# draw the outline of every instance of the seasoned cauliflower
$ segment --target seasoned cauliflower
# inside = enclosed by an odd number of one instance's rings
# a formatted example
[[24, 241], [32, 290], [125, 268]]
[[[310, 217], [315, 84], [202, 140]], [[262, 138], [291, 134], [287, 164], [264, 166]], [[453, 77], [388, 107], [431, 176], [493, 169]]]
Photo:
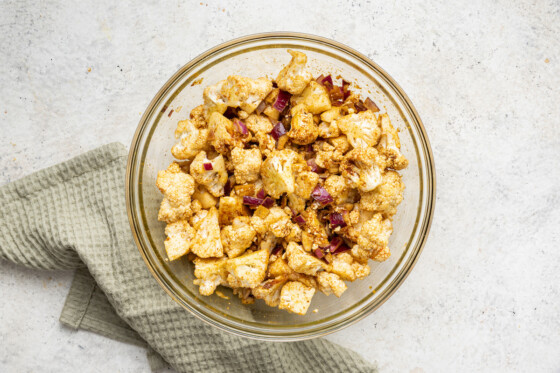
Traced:
[[353, 190], [349, 187], [345, 181], [344, 177], [337, 175], [331, 175], [324, 181], [324, 187], [327, 191], [333, 197], [335, 204], [351, 203], [353, 199]]
[[307, 56], [302, 52], [291, 50], [287, 50], [292, 56], [290, 63], [281, 70], [276, 79], [276, 82], [279, 88], [294, 95], [302, 93], [306, 86], [313, 78], [312, 74], [304, 69], [307, 62]]
[[231, 157], [234, 167], [235, 181], [239, 184], [254, 182], [259, 178], [259, 174], [262, 163], [262, 156], [259, 149], [246, 149], [234, 148], [231, 152]]
[[220, 229], [218, 219], [218, 212], [214, 206], [208, 212], [204, 218], [197, 222], [194, 226], [196, 234], [192, 242], [191, 251], [200, 258], [223, 257], [223, 248], [220, 236]]
[[179, 121], [175, 133], [175, 137], [180, 141], [172, 147], [171, 152], [176, 159], [193, 159], [201, 150], [208, 150], [209, 145], [208, 142], [208, 129], [204, 128], [197, 128], [193, 121], [189, 120]]
[[218, 201], [218, 199], [208, 192], [208, 190], [204, 187], [200, 185], [196, 187], [195, 191], [192, 196], [193, 203], [194, 201], [198, 201], [200, 204], [201, 208], [208, 209], [216, 205]]
[[322, 168], [327, 169], [331, 174], [335, 174], [339, 172], [339, 168], [340, 164], [344, 158], [344, 154], [340, 151], [336, 149], [336, 147], [324, 141], [317, 141], [313, 146], [313, 148], [316, 152], [315, 160], [317, 165]]
[[296, 272], [314, 276], [316, 275], [318, 271], [327, 269], [327, 264], [316, 257], [307, 252], [299, 245], [294, 242], [290, 242], [286, 249], [286, 254], [289, 266]]
[[341, 116], [341, 107], [335, 107], [332, 107], [328, 110], [321, 113], [320, 117], [321, 121], [329, 123], [331, 123], [337, 119]]
[[199, 294], [207, 296], [213, 294], [218, 285], [227, 285], [226, 279], [227, 275], [226, 266], [227, 258], [221, 258], [217, 259], [213, 258], [208, 259], [196, 258], [194, 260], [195, 267], [194, 274], [196, 278], [193, 282], [194, 284], [199, 286]]
[[382, 181], [380, 185], [372, 191], [363, 194], [360, 201], [360, 208], [367, 211], [375, 211], [383, 213], [384, 216], [389, 218], [396, 214], [397, 207], [403, 199], [404, 184], [401, 179], [401, 177], [396, 171], [387, 171], [382, 176]]
[[318, 127], [318, 136], [322, 138], [331, 138], [336, 137], [340, 135], [340, 131], [336, 122], [337, 121], [332, 121], [334, 122], [321, 122]]
[[192, 213], [190, 207], [191, 201], [191, 197], [194, 192], [195, 183], [193, 178], [182, 170], [178, 163], [172, 162], [166, 170], [158, 172], [156, 185], [160, 191], [165, 195], [158, 214], [158, 220], [170, 223], [180, 219], [189, 217]]
[[355, 148], [361, 147], [374, 146], [378, 143], [381, 133], [378, 117], [372, 112], [368, 110], [355, 114], [347, 115], [336, 120], [336, 123], [338, 127], [347, 137], [351, 145]]
[[245, 123], [249, 131], [256, 135], [257, 133], [267, 134], [271, 132], [273, 128], [273, 124], [267, 117], [260, 115], [252, 114], [246, 119]]
[[[388, 219], [383, 219], [382, 214], [377, 213], [370, 219], [361, 224], [357, 239], [357, 246], [361, 249], [369, 253], [369, 258], [379, 261], [385, 260], [390, 256], [390, 252], [388, 249], [388, 241], [392, 231], [392, 222]], [[355, 253], [360, 253], [357, 249]]]
[[253, 112], [259, 104], [268, 94], [272, 89], [272, 84], [268, 79], [264, 78], [252, 79], [235, 75], [231, 75], [225, 80], [221, 81], [216, 84], [205, 89], [203, 95], [208, 114], [215, 112], [224, 113], [227, 107], [239, 107], [244, 111], [249, 114]]
[[252, 294], [258, 299], [263, 299], [268, 306], [274, 307], [278, 306], [280, 302], [280, 298], [281, 290], [284, 285], [287, 281], [287, 278], [283, 277], [279, 277], [277, 278], [269, 279], [263, 282], [256, 287], [252, 290]]
[[302, 214], [305, 221], [305, 231], [313, 237], [313, 243], [312, 248], [313, 250], [320, 247], [325, 247], [329, 245], [329, 241], [327, 233], [323, 224], [319, 220], [317, 215], [317, 211], [311, 208], [307, 208]]
[[168, 224], [165, 229], [165, 234], [168, 236], [164, 242], [164, 246], [168, 257], [171, 261], [175, 260], [189, 252], [195, 234], [195, 230], [190, 226], [187, 220], [181, 220]]
[[295, 194], [304, 199], [309, 199], [313, 190], [317, 184], [319, 180], [319, 176], [317, 173], [309, 171], [302, 171], [304, 172], [299, 172], [295, 178]]
[[204, 114], [205, 116], [205, 110], [204, 105], [200, 105], [191, 110], [190, 115], [190, 119], [197, 129], [198, 128], [206, 128], [207, 126], [206, 120]]
[[341, 280], [339, 276], [333, 273], [323, 272], [319, 272], [316, 277], [318, 284], [320, 292], [321, 291], [326, 295], [334, 294], [339, 298], [347, 288], [346, 284]]
[[347, 252], [342, 253], [333, 255], [333, 261], [331, 265], [331, 272], [339, 276], [342, 280], [349, 281], [354, 281], [359, 278], [360, 279], [366, 277], [369, 273], [370, 270], [368, 265], [355, 262], [351, 254]]
[[272, 232], [274, 236], [279, 237], [286, 237], [291, 232], [293, 223], [292, 223], [290, 218], [281, 208], [277, 207], [271, 207], [270, 212], [264, 220], [264, 222], [270, 232]]
[[320, 114], [332, 108], [329, 95], [325, 87], [324, 87], [315, 81], [311, 80], [300, 96], [296, 102], [305, 106], [310, 113], [315, 114]]
[[228, 260], [226, 266], [228, 272], [227, 281], [230, 286], [235, 287], [254, 288], [260, 284], [265, 278], [269, 254], [267, 250], [261, 250], [253, 252], [245, 253], [246, 254]]
[[353, 188], [357, 188], [362, 192], [368, 192], [374, 190], [382, 181], [382, 177], [381, 173], [384, 168], [383, 159], [378, 154], [375, 148], [356, 148], [345, 155], [344, 159], [340, 167], [343, 176], [348, 184]]
[[313, 296], [315, 292], [315, 288], [307, 286], [298, 281], [290, 281], [283, 286], [281, 291], [280, 298], [279, 309], [283, 309], [301, 315], [305, 315], [310, 305]]
[[211, 144], [215, 149], [215, 150], [221, 154], [227, 154], [229, 148], [233, 146], [234, 140], [232, 135], [233, 131], [233, 123], [223, 115], [217, 112], [215, 112], [210, 115], [208, 122], [209, 126], [209, 139]]
[[297, 153], [288, 149], [277, 151], [273, 151], [262, 164], [261, 171], [261, 175], [265, 190], [269, 195], [276, 199], [280, 197], [284, 192], [290, 194], [294, 192], [295, 183], [293, 171], [293, 162], [297, 157]]
[[397, 130], [393, 127], [387, 114], [381, 114], [381, 126], [382, 134], [377, 148], [380, 154], [387, 157], [387, 167], [398, 170], [405, 169], [408, 165], [408, 161], [400, 151], [400, 142]]
[[224, 195], [224, 187], [228, 179], [228, 175], [225, 166], [224, 160], [221, 154], [212, 160], [209, 160], [205, 151], [200, 151], [191, 164], [190, 169], [190, 173], [196, 182], [206, 187], [206, 188], [213, 196], [218, 197]]
[[250, 224], [250, 218], [244, 216], [242, 217], [236, 217], [233, 221], [232, 225], [225, 226], [221, 231], [221, 241], [225, 251], [229, 258], [233, 258], [242, 254], [246, 249], [250, 247], [256, 235], [256, 232]]
[[291, 109], [292, 116], [291, 123], [291, 128], [288, 135], [292, 142], [296, 144], [303, 145], [310, 144], [315, 141], [319, 134], [319, 130], [313, 119], [313, 116], [302, 103]]

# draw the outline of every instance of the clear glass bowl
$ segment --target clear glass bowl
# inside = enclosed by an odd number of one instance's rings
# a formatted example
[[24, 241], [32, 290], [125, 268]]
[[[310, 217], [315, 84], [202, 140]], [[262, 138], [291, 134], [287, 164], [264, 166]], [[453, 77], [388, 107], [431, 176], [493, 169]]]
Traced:
[[[126, 185], [128, 214], [135, 241], [150, 271], [166, 292], [176, 301], [200, 319], [224, 330], [238, 335], [266, 340], [285, 341], [317, 337], [346, 327], [371, 313], [390, 297], [404, 280], [414, 265], [426, 241], [433, 214], [435, 198], [435, 172], [433, 158], [428, 139], [419, 116], [404, 92], [386, 72], [362, 54], [340, 43], [316, 36], [293, 33], [269, 33], [248, 36], [222, 44], [202, 54], [181, 68], [159, 91], [143, 115], [131, 145], [127, 168]], [[388, 112], [394, 125], [400, 129], [402, 150], [411, 163], [402, 173], [406, 188], [403, 201], [394, 220], [394, 230], [390, 240], [391, 258], [381, 263], [370, 261], [371, 276], [348, 284], [348, 290], [339, 298], [316, 293], [307, 314], [302, 316], [266, 306], [263, 301], [258, 300], [252, 305], [244, 305], [227, 289], [221, 289], [230, 299], [223, 299], [215, 295], [208, 297], [199, 295], [197, 286], [193, 285], [193, 268], [189, 260], [167, 261], [163, 243], [165, 224], [156, 219], [162, 196], [155, 186], [157, 171], [165, 169], [172, 160], [170, 149], [175, 142], [174, 131], [178, 120], [187, 119], [191, 109], [202, 102], [203, 88], [233, 74], [255, 78], [263, 76], [274, 77], [290, 57], [286, 51], [289, 47], [307, 53], [309, 70], [315, 75], [328, 73], [358, 84], [363, 95], [371, 97], [382, 109]]]

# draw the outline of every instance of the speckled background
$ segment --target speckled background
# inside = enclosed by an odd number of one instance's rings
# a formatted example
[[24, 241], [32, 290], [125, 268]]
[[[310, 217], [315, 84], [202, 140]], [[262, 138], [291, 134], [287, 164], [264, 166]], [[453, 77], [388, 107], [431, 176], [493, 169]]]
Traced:
[[[201, 52], [221, 42], [246, 34], [282, 30], [308, 32], [335, 39], [368, 55], [390, 73], [408, 93], [422, 117], [433, 145], [438, 178], [436, 211], [430, 238], [416, 267], [398, 292], [374, 314], [346, 330], [327, 337], [378, 362], [382, 372], [513, 371], [560, 372], [560, 169], [560, 3], [556, 1], [411, 1], [405, 2], [335, 1], [181, 1], [3, 1], [0, 5], [0, 181], [5, 183], [113, 140], [129, 143], [142, 112], [162, 84], [182, 65]], [[61, 326], [57, 321], [72, 275], [26, 270], [0, 261], [0, 372], [56, 371], [61, 372], [149, 372], [144, 350], [84, 332], [73, 332]]]

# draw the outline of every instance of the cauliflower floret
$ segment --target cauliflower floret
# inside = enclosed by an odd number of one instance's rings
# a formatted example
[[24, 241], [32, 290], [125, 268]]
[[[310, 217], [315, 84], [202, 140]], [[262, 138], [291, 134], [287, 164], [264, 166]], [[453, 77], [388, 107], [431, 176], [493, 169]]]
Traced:
[[327, 234], [324, 225], [320, 223], [317, 214], [316, 210], [309, 208], [303, 212], [302, 215], [305, 221], [305, 231], [313, 237], [313, 244], [312, 248], [313, 250], [319, 247], [325, 247], [329, 245], [328, 235]]
[[159, 171], [156, 182], [156, 186], [164, 195], [158, 215], [158, 219], [170, 223], [176, 220], [189, 217], [192, 213], [190, 208], [191, 202], [191, 197], [194, 192], [195, 183], [193, 178], [188, 174], [182, 171], [178, 163], [174, 162], [169, 165], [168, 170]]
[[321, 291], [326, 295], [334, 294], [339, 298], [347, 288], [346, 284], [341, 280], [339, 276], [333, 273], [323, 272], [319, 272], [316, 277], [318, 284], [320, 292]]
[[[224, 195], [224, 187], [228, 179], [228, 175], [225, 166], [224, 160], [221, 154], [212, 160], [208, 159], [205, 151], [200, 151], [191, 164], [190, 169], [190, 173], [196, 182], [206, 187], [206, 188], [213, 196], [218, 197]], [[206, 171], [205, 164], [210, 164], [212, 169]]]
[[215, 149], [218, 152], [222, 154], [226, 154], [231, 146], [234, 144], [234, 139], [232, 135], [233, 131], [233, 123], [223, 115], [217, 112], [213, 112], [208, 120], [210, 133], [209, 138], [211, 144]]
[[233, 258], [242, 254], [246, 249], [250, 247], [256, 235], [256, 231], [250, 226], [250, 217], [238, 217], [233, 220], [232, 225], [225, 226], [221, 231], [221, 240], [225, 251], [229, 258]]
[[207, 124], [204, 116], [205, 112], [204, 105], [200, 105], [191, 110], [190, 114], [190, 118], [196, 128], [206, 128]]
[[245, 123], [247, 127], [252, 133], [256, 134], [260, 133], [267, 134], [271, 132], [273, 128], [273, 124], [267, 117], [260, 115], [252, 114], [246, 119]]
[[319, 180], [319, 176], [317, 173], [310, 171], [305, 171], [298, 173], [295, 179], [295, 194], [304, 199], [309, 199], [313, 190], [317, 184]]
[[259, 177], [260, 168], [262, 164], [262, 156], [259, 149], [248, 149], [234, 148], [231, 152], [231, 157], [234, 167], [235, 180], [237, 184], [243, 184], [256, 181]]
[[265, 190], [269, 195], [276, 199], [277, 199], [284, 193], [292, 194], [295, 188], [295, 183], [293, 171], [293, 165], [294, 161], [297, 157], [297, 153], [288, 149], [277, 151], [273, 151], [262, 164], [261, 171], [261, 175]]
[[296, 102], [304, 105], [310, 113], [315, 114], [320, 114], [325, 111], [331, 109], [331, 104], [329, 95], [326, 89], [321, 85], [315, 81], [311, 80], [302, 93], [300, 97], [298, 97]]
[[228, 273], [227, 280], [229, 285], [234, 287], [254, 288], [260, 284], [265, 278], [269, 254], [267, 250], [260, 250], [253, 252], [247, 253], [241, 256], [228, 260], [226, 266]]
[[191, 251], [200, 258], [219, 257], [223, 257], [223, 248], [220, 236], [220, 229], [218, 219], [218, 212], [215, 207], [212, 207], [203, 219], [197, 222], [194, 226], [196, 230], [196, 234], [192, 242]]
[[212, 259], [195, 258], [194, 261], [195, 267], [194, 274], [196, 278], [193, 282], [195, 285], [199, 285], [199, 294], [207, 296], [213, 294], [218, 285], [227, 285], [226, 279], [227, 275], [226, 266], [227, 258], [221, 258], [217, 259], [211, 258]]
[[331, 175], [324, 181], [324, 187], [331, 196], [333, 196], [335, 204], [351, 203], [353, 198], [352, 190], [346, 183], [344, 177], [337, 175]]
[[208, 209], [216, 205], [218, 201], [218, 199], [208, 192], [204, 186], [198, 185], [195, 190], [195, 191], [192, 196], [193, 204], [196, 200], [200, 203], [200, 207], [204, 209]]
[[384, 163], [382, 158], [374, 148], [356, 148], [345, 155], [340, 167], [342, 174], [349, 186], [359, 189], [362, 192], [368, 192], [374, 190], [382, 181], [382, 177], [381, 172], [384, 168]]
[[270, 212], [264, 220], [265, 225], [267, 226], [268, 230], [274, 234], [274, 236], [282, 238], [287, 236], [291, 232], [293, 223], [291, 221], [290, 217], [279, 207], [271, 207]]
[[307, 286], [298, 281], [290, 281], [283, 286], [281, 291], [280, 298], [279, 309], [284, 309], [300, 315], [305, 315], [310, 305], [313, 296], [315, 292], [315, 288]]
[[291, 122], [291, 128], [287, 135], [295, 144], [304, 145], [309, 144], [315, 141], [318, 136], [319, 132], [318, 128], [313, 119], [313, 115], [309, 112], [303, 104], [295, 105], [291, 110], [292, 117]]
[[307, 62], [307, 57], [304, 53], [292, 50], [287, 50], [292, 56], [290, 63], [283, 68], [279, 73], [276, 79], [276, 82], [279, 88], [294, 95], [302, 93], [306, 86], [313, 78], [311, 73], [305, 70], [305, 66]]
[[368, 264], [362, 264], [355, 262], [351, 254], [347, 252], [344, 252], [339, 254], [333, 255], [333, 260], [330, 272], [335, 274], [339, 276], [342, 280], [349, 281], [353, 281], [359, 278], [363, 278], [369, 275], [370, 270]]
[[336, 137], [340, 135], [340, 131], [335, 121], [332, 122], [321, 122], [318, 127], [318, 136], [324, 138], [331, 138]]
[[200, 129], [196, 127], [193, 121], [189, 120], [179, 121], [175, 133], [175, 137], [180, 141], [172, 147], [171, 152], [176, 159], [191, 159], [197, 155], [200, 151], [208, 149], [208, 130], [204, 128]]
[[387, 167], [398, 170], [406, 168], [408, 165], [408, 161], [400, 151], [400, 141], [397, 130], [393, 127], [387, 114], [381, 114], [381, 126], [382, 134], [377, 148], [380, 154], [387, 157]]
[[283, 277], [277, 277], [279, 278], [270, 279], [263, 282], [258, 286], [252, 290], [252, 294], [258, 299], [263, 299], [268, 306], [275, 307], [280, 303], [280, 298], [281, 290], [284, 285], [287, 281], [287, 278]]
[[219, 223], [223, 226], [232, 224], [234, 219], [239, 216], [245, 216], [249, 215], [247, 208], [243, 204], [242, 198], [233, 196], [225, 196], [220, 198], [219, 203], [219, 208], [218, 212], [219, 216]]
[[[377, 213], [370, 219], [361, 224], [356, 242], [359, 248], [369, 253], [368, 256], [373, 259], [378, 261], [382, 261], [386, 259], [390, 256], [390, 252], [388, 249], [388, 241], [392, 231], [392, 225], [390, 219], [383, 219], [382, 214]], [[356, 250], [355, 254], [359, 254], [359, 250]]]
[[378, 118], [373, 112], [368, 110], [355, 114], [347, 115], [336, 120], [336, 123], [339, 129], [347, 136], [348, 140], [354, 148], [371, 146], [375, 146], [377, 143], [381, 134], [381, 131]]
[[332, 108], [322, 113], [320, 117], [321, 121], [325, 122], [330, 123], [334, 121], [340, 117], [341, 113], [341, 107], [332, 107]]
[[250, 114], [254, 111], [259, 104], [268, 94], [272, 89], [272, 84], [268, 79], [264, 78], [252, 79], [235, 75], [231, 75], [225, 80], [221, 81], [216, 84], [205, 89], [203, 95], [208, 114], [216, 111], [220, 113], [224, 113], [227, 107], [239, 107], [244, 111]]
[[289, 266], [296, 272], [314, 276], [316, 275], [318, 271], [327, 269], [326, 263], [307, 252], [299, 245], [294, 242], [290, 242], [286, 249], [286, 254]]
[[165, 233], [167, 237], [164, 243], [165, 248], [168, 258], [172, 261], [188, 253], [195, 235], [195, 231], [189, 224], [187, 220], [181, 220], [168, 224], [165, 229]]
[[383, 213], [387, 217], [391, 217], [396, 214], [398, 205], [402, 202], [403, 198], [404, 184], [401, 179], [401, 177], [396, 171], [386, 171], [382, 177], [382, 183], [372, 191], [363, 194], [360, 203], [360, 208], [367, 211], [375, 211]]
[[313, 144], [313, 148], [316, 152], [315, 162], [319, 167], [327, 169], [331, 173], [338, 173], [340, 164], [344, 158], [344, 154], [336, 149], [333, 145], [331, 145], [323, 141], [319, 141]]
[[334, 146], [336, 152], [343, 155], [348, 152], [351, 148], [351, 144], [348, 141], [347, 137], [343, 135], [331, 138], [327, 140], [330, 145]]

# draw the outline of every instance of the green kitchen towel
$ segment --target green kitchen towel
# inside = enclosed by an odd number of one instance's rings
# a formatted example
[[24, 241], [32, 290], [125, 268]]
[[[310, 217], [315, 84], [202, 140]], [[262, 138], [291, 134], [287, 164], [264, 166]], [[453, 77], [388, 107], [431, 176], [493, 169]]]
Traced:
[[86, 329], [115, 339], [148, 347], [151, 366], [162, 366], [164, 360], [179, 372], [375, 372], [376, 368], [352, 352], [323, 339], [289, 343], [262, 342], [234, 336], [208, 325], [197, 319], [171, 299], [159, 286], [146, 267], [133, 241], [128, 222], [124, 194], [125, 172], [127, 152], [122, 144], [113, 143], [91, 151], [66, 162], [38, 172], [15, 182], [0, 187], [0, 258], [30, 267], [54, 270], [76, 268], [76, 275], [61, 317], [63, 323], [72, 327]]

